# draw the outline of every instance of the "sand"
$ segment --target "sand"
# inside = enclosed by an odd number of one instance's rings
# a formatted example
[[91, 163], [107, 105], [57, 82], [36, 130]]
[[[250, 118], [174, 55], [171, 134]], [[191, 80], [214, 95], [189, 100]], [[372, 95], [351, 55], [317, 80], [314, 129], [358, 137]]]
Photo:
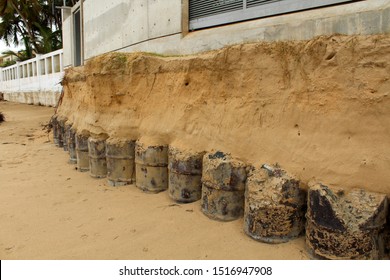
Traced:
[[88, 61], [84, 67], [68, 69], [64, 82], [65, 94], [58, 112], [59, 116], [68, 118], [80, 132], [83, 128], [95, 134], [106, 133], [112, 137], [120, 137], [158, 144], [169, 144], [196, 151], [222, 151], [251, 165], [272, 164], [278, 163], [284, 169], [306, 183], [314, 180], [333, 186], [339, 186], [349, 189], [358, 187], [371, 191], [390, 194], [390, 148], [390, 96], [390, 35], [360, 36], [335, 36], [320, 37], [307, 41], [242, 44], [197, 55], [181, 57], [164, 57], [153, 54], [136, 54], [113, 53], [100, 56]]
[[0, 102], [0, 111], [5, 113], [8, 120], [0, 125], [0, 259], [188, 259], [307, 259], [303, 237], [285, 244], [271, 245], [254, 241], [243, 232], [243, 219], [231, 222], [219, 222], [208, 219], [200, 210], [200, 202], [179, 205], [172, 202], [167, 193], [151, 194], [144, 193], [133, 185], [122, 187], [110, 187], [105, 179], [94, 179], [87, 174], [76, 171], [73, 165], [67, 163], [69, 158], [68, 153], [54, 146], [52, 140], [42, 128], [54, 113], [54, 109], [50, 108], [6, 102]]

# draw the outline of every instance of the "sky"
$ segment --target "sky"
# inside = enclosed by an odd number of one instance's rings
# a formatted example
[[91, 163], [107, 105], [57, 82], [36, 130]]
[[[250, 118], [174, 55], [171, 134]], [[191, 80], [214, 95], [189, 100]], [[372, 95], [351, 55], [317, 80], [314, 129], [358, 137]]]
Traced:
[[2, 40], [0, 40], [0, 56], [2, 52], [10, 49], [15, 51], [16, 50], [21, 49], [19, 46], [18, 48], [14, 46], [8, 47], [6, 45], [4, 41]]

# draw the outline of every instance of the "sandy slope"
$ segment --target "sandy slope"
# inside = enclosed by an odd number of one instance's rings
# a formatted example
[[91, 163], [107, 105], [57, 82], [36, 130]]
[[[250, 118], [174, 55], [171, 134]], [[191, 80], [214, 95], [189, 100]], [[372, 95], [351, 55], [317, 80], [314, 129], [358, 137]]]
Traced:
[[147, 54], [109, 54], [94, 58], [83, 67], [70, 69], [66, 74], [64, 99], [58, 113], [70, 119], [78, 130], [86, 129], [94, 133], [106, 133], [111, 136], [126, 137], [130, 139], [146, 138], [159, 144], [171, 144], [198, 151], [221, 150], [256, 166], [265, 163], [278, 163], [289, 172], [296, 175], [306, 183], [314, 179], [329, 185], [335, 185], [347, 188], [359, 187], [369, 190], [390, 194], [390, 109], [390, 35], [377, 35], [373, 36], [335, 36], [319, 37], [309, 41], [302, 41], [246, 44], [234, 46], [194, 56], [182, 57], [163, 57]]
[[4, 102], [0, 102], [0, 110], [6, 114], [7, 122], [0, 124], [0, 259], [306, 259], [303, 237], [282, 245], [267, 245], [252, 240], [244, 234], [242, 220], [225, 223], [210, 220], [201, 213], [199, 202], [183, 205], [174, 204], [165, 192], [155, 195], [145, 194], [133, 186], [114, 188], [107, 185], [105, 179], [93, 179], [88, 174], [76, 171], [72, 165], [67, 164], [68, 154], [54, 146], [42, 128], [42, 124], [47, 123], [55, 109]]

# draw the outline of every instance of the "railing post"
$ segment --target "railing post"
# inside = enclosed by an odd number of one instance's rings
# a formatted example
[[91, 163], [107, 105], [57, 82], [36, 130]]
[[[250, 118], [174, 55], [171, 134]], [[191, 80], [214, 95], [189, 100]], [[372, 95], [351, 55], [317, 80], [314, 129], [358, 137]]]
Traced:
[[17, 64], [17, 72], [16, 70], [17, 74], [18, 86], [18, 90], [19, 92], [21, 91], [20, 76], [21, 76], [20, 69], [21, 71], [20, 66], [20, 62], [15, 63]]
[[42, 74], [41, 65], [41, 55], [39, 54], [36, 55], [36, 59], [37, 75], [39, 91], [41, 90], [41, 78]]

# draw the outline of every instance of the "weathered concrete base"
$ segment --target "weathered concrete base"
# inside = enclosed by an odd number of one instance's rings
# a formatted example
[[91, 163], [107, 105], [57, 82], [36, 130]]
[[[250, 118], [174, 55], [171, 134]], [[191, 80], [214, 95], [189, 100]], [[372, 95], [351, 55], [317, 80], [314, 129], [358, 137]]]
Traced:
[[106, 150], [107, 172], [108, 184], [112, 186], [121, 186], [130, 184], [135, 182], [135, 164], [134, 160], [135, 154], [135, 140], [121, 140], [110, 138], [106, 142]]
[[60, 97], [61, 93], [60, 91], [40, 91], [36, 92], [20, 92], [4, 93], [4, 100], [10, 101], [13, 102], [30, 104], [37, 105], [48, 106], [52, 107], [56, 106]]
[[252, 171], [248, 177], [246, 184], [244, 224], [244, 230], [246, 234], [256, 240], [269, 243], [279, 243], [288, 241], [299, 236], [304, 231], [306, 203], [306, 194], [299, 181], [290, 176], [283, 170], [276, 166], [263, 165], [263, 167]]
[[136, 142], [135, 151], [136, 175], [136, 186], [145, 192], [156, 193], [163, 191], [168, 189], [168, 145], [145, 145], [139, 141]]
[[96, 178], [103, 178], [107, 176], [107, 168], [106, 157], [105, 144], [105, 140], [107, 137], [102, 138], [98, 137], [94, 138], [95, 137], [90, 137], [89, 136], [88, 141], [89, 162], [90, 176]]
[[203, 183], [202, 188], [202, 194], [201, 209], [204, 214], [208, 217], [215, 220], [222, 221], [230, 221], [235, 220], [243, 216], [244, 212], [244, 191], [241, 190], [229, 191], [218, 189], [213, 188], [215, 187], [210, 187]]
[[88, 144], [89, 132], [85, 131], [80, 132], [82, 133], [76, 133], [76, 149], [77, 167], [78, 171], [83, 172], [89, 171], [89, 161]]
[[58, 124], [57, 117], [55, 114], [51, 119], [50, 123], [52, 128], [53, 134], [53, 141], [56, 146], [59, 146], [59, 135]]
[[170, 197], [176, 202], [187, 203], [196, 201], [201, 198], [201, 192], [202, 184], [201, 180], [202, 168], [202, 161], [204, 152], [191, 152], [180, 150], [170, 146], [168, 153], [168, 161], [169, 177], [168, 192]]
[[167, 190], [168, 186], [168, 172], [167, 167], [163, 167], [149, 166], [136, 163], [136, 186], [145, 192], [156, 193]]
[[340, 189], [332, 188], [319, 184], [317, 184], [309, 189], [306, 234], [306, 244], [309, 252], [314, 258], [325, 259], [381, 259], [384, 257], [385, 247], [384, 237], [383, 233], [388, 209], [388, 203], [386, 195], [369, 192], [359, 189], [355, 189], [347, 193]]
[[201, 175], [192, 175], [175, 173], [175, 172], [169, 169], [169, 184], [168, 191], [169, 195], [174, 201], [182, 203], [188, 203], [196, 201], [201, 199], [201, 194], [202, 194], [201, 190], [202, 188]]
[[69, 162], [71, 164], [75, 164], [77, 163], [76, 146], [75, 140], [76, 134], [76, 132], [74, 128], [70, 127], [67, 131], [67, 137], [68, 145], [69, 157], [70, 155]]
[[202, 212], [210, 218], [222, 221], [229, 221], [240, 218], [244, 212], [244, 195], [245, 183], [247, 175], [246, 165], [234, 159], [229, 155], [221, 152], [214, 153], [209, 153], [204, 155], [203, 160], [202, 183]]
[[66, 143], [65, 132], [65, 124], [67, 120], [66, 118], [62, 117], [59, 116], [57, 119], [58, 141], [58, 147], [62, 148], [65, 150]]

